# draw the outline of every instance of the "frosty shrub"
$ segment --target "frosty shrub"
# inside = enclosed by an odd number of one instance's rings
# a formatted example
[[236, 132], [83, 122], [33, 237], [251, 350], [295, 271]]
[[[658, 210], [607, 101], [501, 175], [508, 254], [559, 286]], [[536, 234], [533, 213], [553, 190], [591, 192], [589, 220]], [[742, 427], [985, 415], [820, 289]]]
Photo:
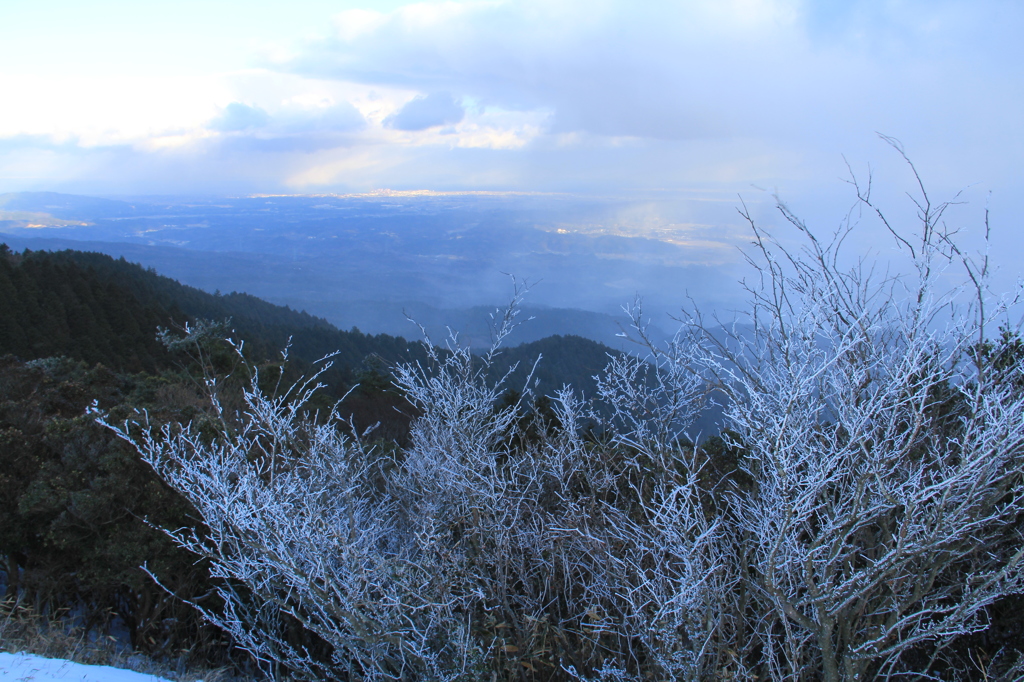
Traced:
[[[1020, 392], [1021, 364], [995, 371], [984, 340], [995, 319], [1005, 319], [1007, 301], [988, 301], [988, 257], [963, 254], [942, 217], [949, 204], [933, 205], [911, 166], [919, 184], [917, 232], [897, 231], [872, 201], [870, 187], [853, 182], [860, 204], [881, 221], [914, 268], [905, 276], [876, 276], [868, 262], [842, 268], [841, 245], [852, 228], [849, 224], [823, 242], [780, 202], [779, 211], [805, 238], [799, 252], [788, 250], [752, 225], [757, 249], [751, 262], [759, 276], [748, 290], [751, 305], [747, 329], [714, 337], [698, 318], [690, 326], [703, 332], [704, 343], [690, 345], [689, 358], [724, 397], [726, 425], [745, 452], [744, 469], [753, 481], [752, 489], [729, 493], [723, 507], [743, 575], [739, 585], [745, 606], [743, 635], [730, 644], [763, 675], [771, 679], [859, 680], [911, 671], [926, 674], [954, 637], [986, 628], [986, 607], [1004, 595], [1019, 594], [1024, 586], [1022, 526], [1024, 443], [1024, 395]], [[940, 288], [955, 267], [964, 272], [964, 287]]]
[[[748, 316], [727, 327], [693, 313], [668, 345], [647, 344], [648, 357], [618, 356], [600, 379], [597, 411], [567, 388], [553, 394], [555, 424], [531, 421], [528, 390], [517, 404], [501, 400], [507, 386], [484, 380], [502, 341], [514, 324], [516, 299], [498, 325], [495, 346], [481, 358], [455, 343], [429, 350], [427, 363], [395, 366], [394, 381], [418, 413], [407, 448], [383, 447], [330, 416], [305, 413], [317, 377], [283, 392], [261, 391], [258, 375], [244, 395], [245, 410], [213, 429], [174, 424], [150, 429], [144, 422], [118, 429], [166, 481], [195, 504], [204, 525], [167, 531], [180, 545], [209, 560], [226, 607], [206, 615], [267, 666], [296, 677], [345, 680], [676, 679], [858, 680], [950, 669], [944, 653], [957, 637], [986, 628], [988, 607], [1004, 596], [1022, 593], [1023, 367], [1005, 353], [1016, 334], [988, 342], [993, 320], [1005, 319], [1005, 302], [989, 302], [987, 259], [965, 254], [921, 188], [917, 232], [896, 230], [874, 206], [869, 186], [855, 185], [860, 205], [881, 220], [913, 267], [901, 276], [877, 276], [864, 261], [846, 267], [840, 248], [852, 225], [822, 241], [781, 203], [780, 212], [803, 237], [803, 247], [787, 248], [755, 225]], [[684, 434], [709, 396], [724, 409], [722, 450], [734, 454], [733, 471], [722, 469], [709, 449], [693, 447]], [[941, 288], [957, 267], [966, 273], [964, 287]], [[645, 340], [643, 315], [635, 308], [636, 334]]]

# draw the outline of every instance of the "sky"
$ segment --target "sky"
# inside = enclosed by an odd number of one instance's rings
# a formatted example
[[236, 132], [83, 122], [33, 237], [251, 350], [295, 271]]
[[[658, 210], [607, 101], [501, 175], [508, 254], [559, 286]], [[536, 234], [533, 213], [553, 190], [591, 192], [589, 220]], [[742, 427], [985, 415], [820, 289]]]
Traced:
[[681, 0], [638, 3], [613, 0], [503, 0], [410, 3], [364, 0], [235, 1], [9, 0], [0, 7], [0, 183], [2, 190], [66, 189], [106, 194], [285, 191], [304, 193], [399, 188], [601, 192], [682, 188], [703, 185], [794, 183], [842, 174], [842, 157], [877, 162], [886, 153], [875, 137], [876, 130], [901, 139], [918, 163], [934, 173], [940, 185], [984, 183], [992, 189], [1017, 182], [1024, 167], [1024, 5], [1018, 2], [926, 0]]
[[964, 188], [976, 214], [987, 204], [1012, 233], [1016, 203], [1024, 194], [1024, 4], [1014, 0], [652, 0], [476, 0], [409, 3], [398, 0], [174, 0], [5, 0], [0, 12], [0, 191], [47, 190], [102, 195], [366, 192], [377, 189], [486, 190], [649, 196], [698, 195], [734, 207], [737, 194], [779, 193], [816, 217], [849, 200], [847, 163], [896, 197], [914, 184], [903, 163], [876, 135], [880, 132], [900, 139], [932, 190], [944, 197]]

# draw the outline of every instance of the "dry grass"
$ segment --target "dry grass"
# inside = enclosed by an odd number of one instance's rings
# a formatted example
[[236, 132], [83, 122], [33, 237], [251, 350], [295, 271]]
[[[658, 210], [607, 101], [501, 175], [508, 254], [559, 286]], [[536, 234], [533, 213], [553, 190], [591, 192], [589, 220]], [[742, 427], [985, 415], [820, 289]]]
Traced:
[[174, 662], [159, 662], [139, 653], [133, 652], [115, 637], [88, 631], [75, 623], [66, 612], [43, 614], [13, 599], [0, 601], [0, 651], [11, 653], [28, 653], [50, 658], [58, 658], [89, 665], [103, 665], [161, 677], [178, 682], [244, 682], [229, 669], [189, 669], [181, 665], [175, 667]]

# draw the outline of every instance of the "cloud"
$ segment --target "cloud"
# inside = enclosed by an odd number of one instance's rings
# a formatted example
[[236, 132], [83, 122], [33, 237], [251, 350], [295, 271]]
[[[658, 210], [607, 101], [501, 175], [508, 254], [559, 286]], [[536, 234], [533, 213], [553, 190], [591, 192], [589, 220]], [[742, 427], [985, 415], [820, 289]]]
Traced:
[[[447, 91], [505, 110], [552, 111], [550, 133], [685, 140], [753, 136], [821, 143], [854, 134], [868, 137], [875, 129], [924, 131], [938, 138], [960, 122], [976, 128], [1011, 91], [1018, 109], [1021, 49], [1015, 32], [1024, 24], [1024, 11], [1009, 3], [905, 0], [887, 3], [859, 0], [831, 10], [812, 0], [691, 0], [687, 2], [631, 3], [615, 0], [521, 0], [517, 2], [417, 3], [386, 14], [359, 10], [338, 14], [334, 36], [310, 43], [279, 68], [318, 77], [437, 93]], [[427, 106], [429, 99], [410, 101], [409, 125], [399, 129], [423, 129], [430, 118], [413, 116], [411, 107]], [[943, 97], [967, 86], [982, 97]], [[391, 124], [405, 123], [404, 110], [395, 114]], [[943, 106], [924, 106], [939, 97]]]
[[462, 106], [453, 99], [449, 92], [437, 92], [424, 96], [417, 96], [392, 115], [388, 116], [384, 121], [385, 126], [404, 131], [419, 131], [439, 126], [455, 124], [463, 120], [465, 112]]
[[285, 108], [273, 119], [274, 129], [286, 134], [299, 134], [319, 132], [329, 132], [336, 133], [357, 131], [365, 125], [365, 120], [361, 113], [349, 102], [340, 102], [311, 108]]
[[309, 154], [320, 151], [351, 146], [352, 141], [344, 135], [325, 133], [306, 133], [285, 135], [265, 136], [251, 135], [227, 137], [210, 144], [205, 151], [206, 154], [215, 154], [219, 156], [233, 155], [243, 158], [248, 158], [250, 162], [258, 164], [271, 163], [282, 155], [293, 154]]
[[19, 134], [7, 137], [0, 136], [0, 154], [7, 154], [22, 151], [40, 151], [44, 150], [50, 152], [73, 151], [80, 145], [80, 141], [75, 138], [56, 139], [52, 136], [46, 135], [34, 135]]
[[245, 105], [239, 102], [232, 102], [226, 106], [222, 114], [213, 120], [208, 127], [213, 130], [228, 132], [236, 132], [265, 127], [269, 123], [270, 118], [266, 111], [258, 107]]
[[232, 102], [226, 106], [221, 114], [209, 122], [206, 127], [211, 130], [230, 133], [255, 132], [270, 136], [291, 135], [300, 135], [310, 133], [337, 132], [350, 132], [359, 129], [365, 124], [365, 120], [358, 110], [348, 102], [328, 103], [312, 107], [290, 106], [282, 107], [272, 115], [260, 107], [246, 105], [239, 102]]
[[106, 139], [127, 139], [123, 142], [99, 144], [77, 136], [30, 134], [0, 135], [0, 191], [45, 189], [90, 194], [103, 194], [279, 191], [286, 188], [286, 180], [324, 152], [347, 149], [367, 123], [360, 112], [350, 103], [302, 81], [283, 93], [258, 93], [264, 101], [234, 101], [214, 109], [216, 115], [190, 125], [142, 133], [105, 135]]
[[292, 103], [280, 107], [272, 114], [260, 107], [234, 102], [227, 105], [222, 113], [207, 123], [206, 128], [223, 135], [206, 143], [208, 153], [247, 155], [256, 154], [263, 156], [295, 153], [306, 154], [351, 144], [350, 134], [363, 128], [366, 122], [360, 112], [347, 101], [337, 102], [321, 102], [312, 106], [303, 106]]
[[684, 3], [635, 3], [525, 0], [521, 2], [423, 3], [368, 18], [365, 11], [340, 14], [336, 21], [338, 30], [335, 37], [312, 43], [284, 68], [321, 77], [426, 90], [460, 92], [487, 104], [511, 110], [552, 110], [552, 132], [580, 132], [600, 135], [682, 139], [740, 133], [736, 104], [746, 95], [764, 93], [774, 70], [788, 69], [797, 80], [805, 76], [804, 60], [791, 58], [792, 46], [804, 43], [794, 12], [786, 2], [707, 0]]

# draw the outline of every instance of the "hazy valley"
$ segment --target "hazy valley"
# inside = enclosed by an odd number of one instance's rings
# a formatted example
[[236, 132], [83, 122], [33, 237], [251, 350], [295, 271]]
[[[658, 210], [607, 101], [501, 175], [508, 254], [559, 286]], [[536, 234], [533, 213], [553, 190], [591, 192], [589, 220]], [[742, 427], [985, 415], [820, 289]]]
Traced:
[[562, 195], [481, 194], [389, 194], [349, 196], [260, 196], [224, 199], [134, 199], [129, 202], [47, 193], [0, 194], [0, 237], [14, 249], [81, 249], [121, 256], [208, 292], [243, 292], [322, 317], [340, 327], [417, 338], [420, 331], [408, 321], [407, 315], [426, 327], [433, 339], [444, 338], [449, 327], [477, 346], [488, 343], [489, 314], [512, 296], [512, 276], [529, 286], [523, 316], [536, 318], [516, 331], [511, 343], [531, 341], [555, 334], [575, 334], [623, 348], [619, 335], [628, 322], [620, 309], [640, 294], [660, 334], [673, 330], [666, 313], [678, 310], [688, 295], [709, 304], [721, 304], [730, 285], [727, 267], [699, 262], [711, 256], [721, 260], [725, 245], [688, 245], [663, 239], [613, 234], [621, 204]]

